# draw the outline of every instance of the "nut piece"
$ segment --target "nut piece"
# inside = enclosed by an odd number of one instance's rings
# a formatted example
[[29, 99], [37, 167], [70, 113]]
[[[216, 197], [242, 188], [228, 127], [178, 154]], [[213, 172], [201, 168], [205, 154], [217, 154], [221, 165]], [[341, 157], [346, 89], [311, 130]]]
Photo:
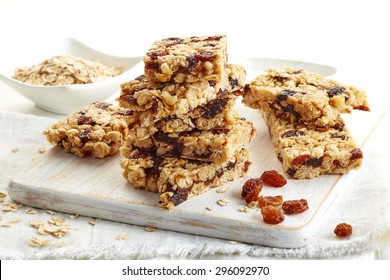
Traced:
[[352, 226], [346, 223], [339, 223], [334, 230], [334, 234], [339, 237], [341, 238], [345, 238], [351, 236], [352, 234], [353, 229]]

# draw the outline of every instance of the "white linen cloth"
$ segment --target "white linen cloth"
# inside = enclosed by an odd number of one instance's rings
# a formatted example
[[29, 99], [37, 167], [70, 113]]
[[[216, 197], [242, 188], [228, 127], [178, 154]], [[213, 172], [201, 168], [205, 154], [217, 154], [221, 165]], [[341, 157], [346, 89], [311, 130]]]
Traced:
[[[284, 258], [341, 258], [348, 255], [361, 253], [371, 248], [375, 239], [390, 228], [390, 195], [388, 167], [390, 134], [390, 122], [389, 109], [385, 108], [386, 113], [381, 116], [382, 120], [376, 127], [364, 148], [364, 163], [351, 185], [345, 187], [350, 188], [333, 207], [332, 213], [322, 222], [316, 241], [302, 248], [290, 249], [273, 248], [242, 243], [157, 229], [155, 232], [147, 232], [143, 227], [102, 220], [98, 220], [94, 226], [88, 223], [93, 219], [88, 217], [69, 218], [69, 214], [61, 213], [50, 215], [43, 209], [37, 209], [37, 214], [26, 214], [25, 211], [31, 207], [23, 206], [15, 212], [7, 212], [0, 210], [0, 225], [18, 218], [22, 219], [8, 227], [0, 226], [0, 259], [136, 259], [159, 258], [231, 258], [236, 256], [249, 257]], [[39, 148], [44, 147], [48, 150], [50, 146], [42, 134], [43, 129], [53, 123], [54, 119], [10, 112], [0, 111], [0, 191], [4, 192], [12, 177], [19, 168], [39, 155]], [[71, 225], [70, 234], [61, 238], [38, 234], [30, 224], [31, 220], [46, 221], [53, 217], [66, 217], [66, 223]], [[346, 222], [353, 225], [353, 236], [344, 240], [336, 238], [333, 233], [334, 227], [341, 222]], [[37, 248], [29, 246], [28, 241], [33, 237], [53, 240], [50, 246]], [[0, 204], [0, 208], [11, 201], [9, 197]], [[127, 235], [128, 239], [118, 240], [118, 235]], [[11, 151], [16, 147], [19, 151]]]

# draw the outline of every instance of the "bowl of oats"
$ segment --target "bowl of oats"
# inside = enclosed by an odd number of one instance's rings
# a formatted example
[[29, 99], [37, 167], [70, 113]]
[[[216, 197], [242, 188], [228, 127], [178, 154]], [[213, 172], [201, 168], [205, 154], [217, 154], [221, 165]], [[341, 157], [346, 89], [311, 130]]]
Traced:
[[21, 63], [18, 59], [13, 63], [7, 63], [0, 72], [0, 79], [9, 86], [25, 97], [31, 100], [39, 107], [48, 111], [59, 114], [68, 114], [73, 112], [84, 106], [97, 101], [104, 101], [115, 95], [120, 90], [120, 84], [130, 79], [135, 75], [130, 73], [137, 64], [139, 67], [142, 61], [142, 56], [130, 57], [122, 57], [106, 54], [98, 51], [72, 38], [69, 38], [64, 40], [38, 57], [31, 58], [24, 60], [28, 63]]

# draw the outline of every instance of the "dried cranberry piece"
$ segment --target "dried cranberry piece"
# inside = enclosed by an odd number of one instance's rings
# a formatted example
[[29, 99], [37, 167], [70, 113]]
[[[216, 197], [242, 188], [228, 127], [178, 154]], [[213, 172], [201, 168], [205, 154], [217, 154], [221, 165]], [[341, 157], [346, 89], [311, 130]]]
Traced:
[[266, 185], [273, 187], [280, 187], [284, 186], [287, 182], [286, 180], [281, 174], [274, 170], [270, 170], [272, 171], [266, 171], [261, 175], [260, 180]]
[[[242, 188], [242, 192], [241, 195], [244, 199], [256, 186], [258, 186], [262, 188], [262, 180], [261, 182], [260, 178], [250, 178], [252, 179], [248, 179], [244, 184]], [[261, 192], [261, 189], [260, 190]]]
[[216, 54], [212, 52], [206, 51], [200, 51], [202, 52], [198, 52], [194, 53], [194, 57], [196, 60], [205, 61], [214, 61], [216, 57]]
[[346, 89], [346, 88], [339, 86], [334, 86], [330, 88], [327, 91], [329, 98], [331, 98], [335, 96], [343, 93]]
[[296, 166], [300, 166], [306, 162], [306, 161], [310, 160], [311, 156], [309, 155], [300, 155], [296, 157], [292, 160], [292, 165]]
[[334, 230], [335, 235], [341, 238], [345, 238], [351, 236], [352, 234], [353, 229], [351, 225], [346, 223], [341, 223], [337, 225]]
[[306, 199], [302, 199], [298, 200], [291, 200], [285, 201], [282, 203], [282, 207], [283, 211], [287, 214], [298, 214], [303, 212], [309, 209], [309, 207]]
[[296, 92], [297, 91], [289, 90], [283, 90], [283, 92], [282, 90], [278, 96], [277, 95], [277, 100], [280, 102], [286, 100], [288, 96], [291, 96], [295, 94]]
[[356, 159], [360, 159], [363, 158], [363, 154], [361, 150], [358, 148], [356, 148], [352, 150], [351, 153], [352, 154], [350, 158], [352, 160]]

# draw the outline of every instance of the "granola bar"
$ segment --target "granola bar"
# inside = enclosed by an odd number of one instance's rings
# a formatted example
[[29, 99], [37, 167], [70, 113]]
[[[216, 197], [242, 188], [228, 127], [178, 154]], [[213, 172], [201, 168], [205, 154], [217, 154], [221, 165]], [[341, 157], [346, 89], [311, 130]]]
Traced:
[[267, 111], [275, 113], [278, 117], [286, 119], [292, 122], [300, 122], [312, 127], [323, 127], [326, 129], [334, 125], [340, 113], [349, 113], [354, 109], [369, 111], [368, 101], [365, 92], [352, 86], [346, 85], [324, 77], [315, 73], [302, 70], [297, 70], [291, 67], [284, 67], [278, 70], [272, 69], [268, 69], [264, 75], [260, 75], [249, 84], [245, 89], [243, 101], [245, 104], [253, 108], [262, 108]]
[[141, 149], [146, 150], [157, 155], [172, 157], [177, 157], [215, 163], [220, 164], [225, 162], [229, 159], [246, 144], [250, 142], [254, 137], [256, 131], [253, 123], [239, 119], [238, 118], [231, 129], [225, 128], [216, 128], [212, 130], [203, 130], [201, 131], [195, 130], [191, 132], [181, 132], [165, 133], [161, 131], [157, 131], [149, 137], [135, 135], [130, 132], [126, 140], [125, 145], [129, 151], [136, 149]]
[[181, 38], [171, 37], [154, 42], [144, 57], [145, 71], [146, 76], [152, 81], [159, 82], [167, 82], [182, 83], [187, 82], [191, 83], [203, 80], [209, 80], [218, 81], [222, 78], [227, 58], [227, 39], [225, 35], [217, 35], [213, 36], [197, 36]]
[[208, 81], [204, 80], [193, 83], [185, 83], [181, 84], [169, 83], [159, 83], [151, 82], [144, 74], [135, 79], [121, 85], [121, 92], [118, 101], [124, 107], [136, 111], [148, 111], [154, 118], [158, 119], [173, 115], [182, 115], [187, 113], [196, 107], [204, 105], [220, 96], [227, 94], [232, 94], [241, 95], [245, 82], [246, 75], [245, 68], [239, 65], [232, 65], [227, 65], [225, 77], [219, 81], [212, 80]]
[[123, 175], [135, 188], [144, 188], [149, 191], [160, 193], [160, 205], [165, 208], [171, 209], [192, 197], [200, 194], [212, 188], [220, 186], [227, 182], [243, 176], [248, 170], [251, 163], [249, 159], [249, 151], [244, 148], [235, 154], [230, 160], [221, 165], [192, 160], [188, 160], [177, 158], [158, 157], [139, 150], [134, 150], [120, 161], [123, 169]]
[[96, 102], [84, 107], [79, 111], [69, 115], [64, 119], [50, 126], [43, 132], [47, 139], [51, 144], [61, 146], [65, 152], [69, 152], [81, 157], [88, 155], [99, 158], [103, 158], [106, 156], [116, 154], [126, 138], [127, 132], [127, 128], [126, 123], [123, 118], [123, 112], [115, 105], [103, 102]]
[[278, 158], [282, 163], [284, 171], [293, 178], [301, 179], [306, 178], [313, 178], [323, 174], [342, 174], [346, 173], [350, 170], [359, 168], [362, 162], [363, 155], [349, 132], [346, 128], [342, 119], [338, 117], [337, 124], [326, 131], [318, 131], [314, 129], [309, 129], [305, 125], [298, 123], [293, 123], [277, 117], [274, 113], [263, 111], [263, 116], [266, 121]]

